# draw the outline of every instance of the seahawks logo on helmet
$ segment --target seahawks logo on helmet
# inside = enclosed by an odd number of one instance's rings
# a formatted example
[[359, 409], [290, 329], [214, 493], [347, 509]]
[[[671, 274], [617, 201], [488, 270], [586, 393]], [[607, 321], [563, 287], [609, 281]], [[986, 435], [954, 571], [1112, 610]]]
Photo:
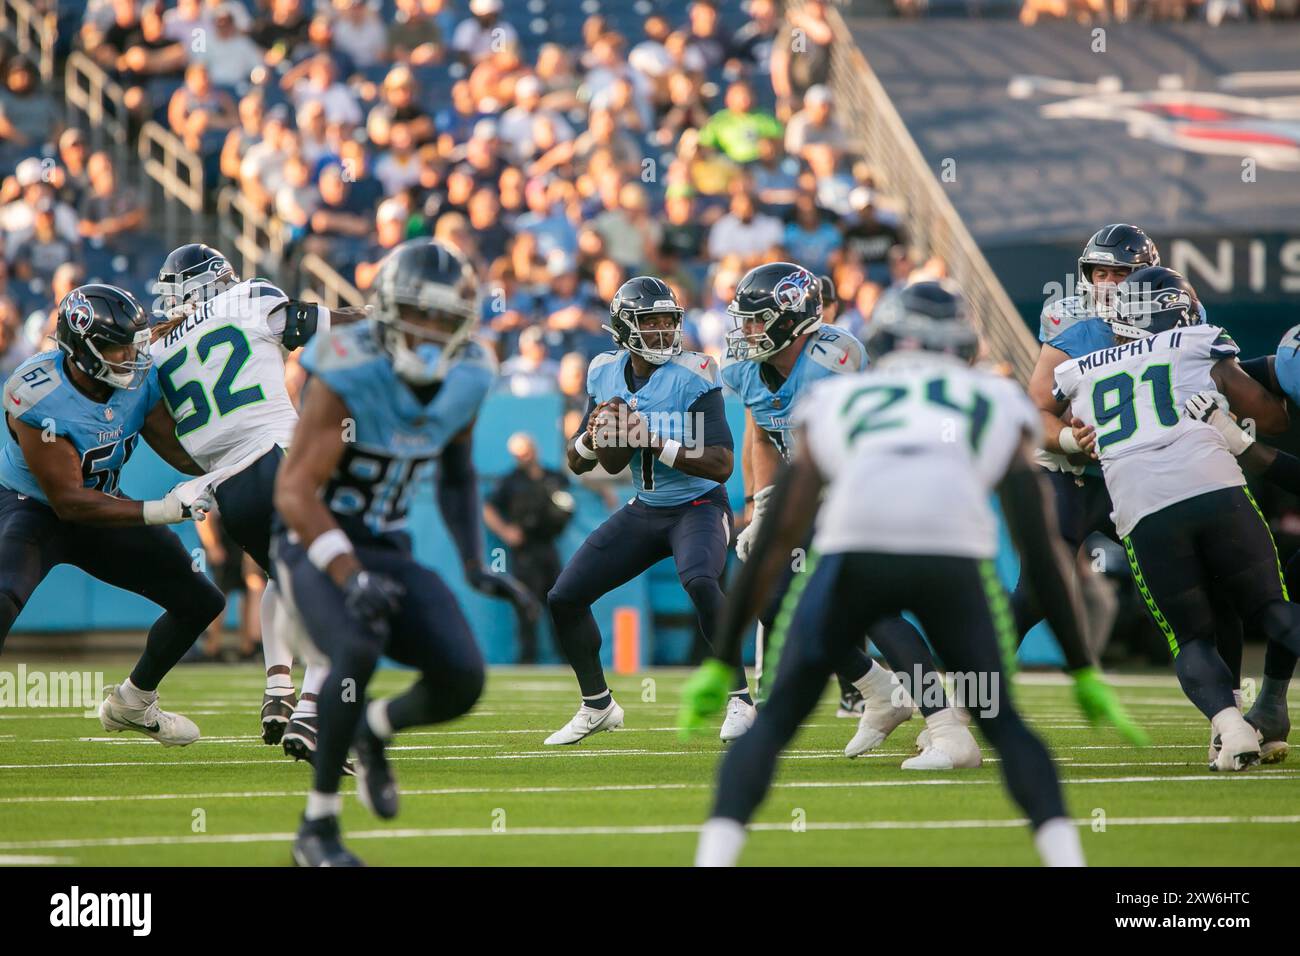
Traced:
[[785, 277], [778, 282], [773, 289], [773, 297], [783, 311], [795, 311], [802, 310], [806, 304], [811, 286], [815, 280], [811, 273], [804, 270], [800, 270]]
[[94, 310], [85, 296], [79, 289], [74, 289], [67, 297], [66, 307], [69, 326], [78, 334], [83, 335], [90, 329], [94, 321], [95, 315]]

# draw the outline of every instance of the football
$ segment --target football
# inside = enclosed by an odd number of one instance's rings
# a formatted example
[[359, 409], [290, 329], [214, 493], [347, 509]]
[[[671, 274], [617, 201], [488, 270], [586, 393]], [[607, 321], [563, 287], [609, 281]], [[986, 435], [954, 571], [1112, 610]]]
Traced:
[[592, 412], [593, 426], [591, 438], [599, 463], [611, 474], [617, 474], [627, 467], [636, 449], [626, 445], [625, 432], [621, 425], [620, 419], [625, 421], [628, 414], [627, 404], [621, 397], [615, 397], [597, 406]]

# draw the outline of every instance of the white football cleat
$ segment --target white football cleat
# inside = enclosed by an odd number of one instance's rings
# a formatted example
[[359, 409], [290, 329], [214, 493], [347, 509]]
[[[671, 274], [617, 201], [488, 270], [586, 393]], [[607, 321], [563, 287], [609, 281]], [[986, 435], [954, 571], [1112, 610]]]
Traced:
[[119, 685], [110, 685], [108, 692], [98, 711], [99, 720], [106, 731], [118, 732], [128, 730], [139, 732], [151, 737], [166, 746], [186, 746], [200, 738], [200, 731], [196, 724], [185, 716], [160, 709], [156, 692], [147, 704], [137, 707], [129, 705], [119, 693]]
[[[931, 746], [931, 732], [928, 723], [926, 727], [919, 733], [915, 743], [916, 750], [918, 754]], [[962, 726], [969, 727], [973, 720], [966, 708], [951, 706], [945, 709], [954, 713]]]
[[1212, 719], [1212, 725], [1220, 742], [1219, 753], [1209, 765], [1211, 771], [1235, 772], [1245, 770], [1259, 762], [1261, 757], [1260, 733], [1245, 720], [1240, 711], [1234, 707], [1224, 709]]
[[566, 725], [545, 739], [544, 745], [569, 745], [574, 744], [591, 735], [603, 731], [610, 731], [623, 727], [624, 717], [624, 710], [613, 700], [608, 707], [599, 710], [583, 705]]
[[757, 716], [756, 708], [751, 704], [745, 702], [738, 697], [732, 696], [728, 701], [726, 715], [720, 731], [720, 739], [726, 743], [742, 737], [752, 726]]
[[943, 724], [930, 729], [929, 742], [921, 753], [904, 761], [900, 767], [907, 770], [938, 771], [978, 768], [982, 763], [982, 755], [977, 742], [968, 728], [955, 720], [950, 724]]
[[883, 671], [883, 682], [864, 695], [865, 706], [860, 717], [857, 731], [844, 750], [845, 755], [851, 759], [878, 747], [894, 729], [912, 718], [913, 702], [898, 683], [890, 671], [878, 668]]

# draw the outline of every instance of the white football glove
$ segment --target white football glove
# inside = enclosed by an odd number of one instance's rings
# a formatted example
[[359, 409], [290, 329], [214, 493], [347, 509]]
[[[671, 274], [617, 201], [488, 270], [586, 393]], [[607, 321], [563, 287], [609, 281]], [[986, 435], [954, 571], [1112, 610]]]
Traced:
[[1192, 395], [1184, 405], [1185, 416], [1208, 424], [1214, 428], [1222, 435], [1231, 453], [1236, 457], [1245, 453], [1255, 441], [1255, 437], [1239, 426], [1226, 408], [1226, 400], [1217, 391], [1205, 390]]
[[143, 501], [143, 514], [145, 525], [175, 524], [188, 520], [203, 521], [215, 505], [210, 490], [203, 490], [188, 506], [183, 502], [180, 491], [183, 485], [188, 483], [182, 483], [168, 492], [162, 500]]
[[757, 533], [761, 520], [767, 509], [768, 503], [774, 486], [767, 486], [756, 493], [754, 497], [751, 519], [745, 528], [738, 534], [735, 549], [738, 558], [742, 561], [746, 560], [753, 543], [757, 540]]

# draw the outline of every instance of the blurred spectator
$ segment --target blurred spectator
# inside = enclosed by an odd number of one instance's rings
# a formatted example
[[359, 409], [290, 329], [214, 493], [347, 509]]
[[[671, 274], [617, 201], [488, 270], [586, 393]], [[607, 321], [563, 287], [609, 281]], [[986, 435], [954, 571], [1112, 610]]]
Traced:
[[809, 88], [803, 99], [804, 107], [789, 120], [786, 130], [784, 144], [786, 152], [793, 156], [801, 157], [806, 146], [813, 144], [826, 144], [841, 152], [847, 147], [846, 135], [833, 115], [833, 95], [827, 86], [819, 84]]
[[411, 69], [404, 65], [397, 65], [386, 76], [380, 92], [380, 101], [371, 109], [367, 119], [367, 132], [371, 143], [378, 148], [386, 147], [393, 124], [401, 123], [406, 126], [413, 142], [417, 146], [432, 142], [436, 133], [434, 121], [424, 110], [417, 97], [417, 85]]
[[257, 19], [249, 37], [258, 46], [266, 51], [265, 60], [268, 66], [275, 66], [288, 59], [292, 50], [308, 38], [310, 19], [305, 0], [270, 0], [269, 11]]
[[[536, 599], [538, 611], [561, 571], [561, 564], [555, 541], [572, 519], [575, 505], [564, 473], [541, 467], [535, 440], [523, 431], [509, 437], [507, 448], [516, 463], [515, 469], [503, 477], [485, 501], [483, 508], [484, 524], [510, 548], [510, 571]], [[519, 618], [519, 664], [532, 664], [537, 662], [537, 617], [520, 611]]]
[[60, 114], [48, 93], [41, 89], [35, 67], [26, 57], [13, 56], [5, 66], [5, 84], [0, 93], [0, 139], [21, 146], [38, 145], [46, 140], [55, 130]]
[[55, 272], [62, 264], [81, 261], [80, 242], [60, 235], [55, 228], [55, 201], [52, 196], [47, 194], [38, 199], [34, 206], [34, 218], [30, 233], [24, 234], [20, 241], [15, 242], [16, 249], [11, 260], [15, 277], [25, 282], [38, 281], [43, 289], [48, 289]]
[[343, 52], [350, 56], [356, 68], [361, 70], [388, 61], [388, 33], [378, 12], [365, 0], [334, 0], [333, 5], [335, 13], [335, 44]]
[[794, 208], [794, 219], [785, 226], [782, 244], [789, 259], [816, 273], [826, 272], [831, 255], [840, 247], [842, 240], [839, 230], [822, 216], [813, 196], [805, 193], [798, 196]]
[[[206, 20], [201, 0], [177, 0], [176, 6], [164, 12], [164, 32], [166, 37], [188, 49], [197, 39], [199, 30], [206, 28]], [[125, 0], [114, 0], [115, 4], [125, 2]]]
[[167, 36], [163, 2], [146, 2], [141, 9], [138, 28], [117, 39], [121, 50], [114, 62], [118, 82], [124, 87], [124, 103], [133, 114], [145, 116], [164, 100], [168, 92], [182, 76], [190, 56], [189, 46]]
[[742, 164], [750, 163], [758, 159], [758, 143], [762, 137], [781, 137], [783, 132], [782, 124], [771, 114], [755, 108], [752, 90], [746, 82], [737, 82], [728, 87], [725, 99], [726, 108], [715, 114], [700, 131], [699, 142], [701, 146], [720, 150], [734, 162]]
[[286, 72], [281, 82], [295, 106], [300, 107], [310, 100], [318, 100], [323, 104], [328, 123], [361, 124], [363, 117], [360, 106], [351, 90], [339, 80], [335, 60], [328, 54], [320, 53]]
[[522, 161], [532, 158], [535, 153], [534, 134], [535, 121], [540, 116], [545, 116], [550, 123], [553, 137], [556, 142], [573, 140], [575, 134], [572, 128], [559, 112], [541, 107], [542, 89], [541, 81], [535, 75], [529, 75], [519, 80], [514, 89], [515, 105], [503, 114], [499, 123], [498, 134], [508, 149], [512, 151], [517, 160]]
[[771, 81], [778, 98], [778, 112], [785, 116], [813, 85], [829, 83], [833, 31], [827, 19], [825, 0], [807, 0], [799, 9], [790, 8], [773, 49], [771, 63]]
[[519, 354], [505, 361], [500, 368], [500, 387], [514, 396], [526, 398], [558, 392], [558, 364], [549, 358], [542, 328], [534, 326], [526, 329], [520, 334], [518, 341]]
[[73, 208], [78, 208], [83, 195], [88, 191], [90, 184], [87, 170], [88, 146], [86, 136], [82, 130], [73, 127], [64, 131], [58, 141], [58, 155], [59, 163], [53, 172], [57, 199]]
[[408, 210], [402, 202], [396, 199], [388, 199], [380, 204], [376, 214], [375, 240], [362, 256], [355, 273], [356, 287], [363, 291], [369, 289], [383, 259], [391, 249], [400, 244], [406, 237], [406, 230], [409, 217]]
[[694, 261], [699, 259], [704, 249], [707, 231], [696, 215], [693, 189], [688, 184], [674, 184], [666, 190], [664, 207], [665, 217], [659, 244], [659, 251], [661, 268], [668, 269], [679, 261]]
[[751, 67], [753, 72], [759, 75], [770, 75], [772, 51], [780, 29], [781, 22], [775, 0], [750, 0], [747, 11], [748, 19], [732, 36], [730, 45], [733, 56], [743, 63]]
[[61, 265], [55, 270], [48, 296], [42, 299], [42, 307], [35, 310], [24, 321], [23, 334], [26, 341], [32, 346], [33, 352], [47, 351], [58, 347], [54, 339], [59, 307], [65, 297], [75, 288], [85, 282], [85, 271], [79, 263], [69, 262]]
[[35, 349], [23, 334], [23, 326], [17, 306], [12, 299], [4, 297], [0, 299], [0, 376], [6, 380], [22, 362], [35, 353]]
[[21, 161], [16, 168], [13, 182], [18, 191], [18, 196], [0, 208], [0, 230], [5, 236], [5, 252], [11, 263], [18, 247], [34, 227], [37, 203], [47, 198], [52, 202], [55, 228], [59, 235], [71, 241], [76, 241], [79, 233], [79, 220], [74, 209], [56, 199], [54, 187], [47, 178], [52, 168], [33, 156]]
[[287, 108], [282, 104], [267, 111], [262, 124], [261, 140], [254, 139], [247, 149], [239, 167], [239, 181], [241, 189], [254, 205], [264, 209], [270, 206], [283, 180], [283, 172], [286, 155], [297, 147], [289, 126]]
[[448, 14], [446, 0], [397, 0], [395, 13], [389, 29], [388, 41], [393, 58], [400, 62], [409, 62], [414, 65], [428, 65], [442, 62], [444, 58], [444, 34], [443, 21]]
[[262, 65], [265, 54], [244, 32], [238, 11], [244, 10], [235, 0], [229, 0], [215, 7], [212, 13], [212, 29], [207, 32], [202, 43], [190, 46], [195, 62], [204, 64], [208, 69], [213, 84], [235, 90], [248, 82], [252, 71]]
[[239, 119], [232, 96], [214, 86], [208, 67], [201, 62], [194, 62], [185, 71], [185, 84], [172, 95], [168, 110], [168, 122], [172, 131], [182, 139], [188, 149], [206, 154], [219, 149], [227, 131], [235, 126]]
[[861, 341], [866, 334], [875, 308], [883, 291], [882, 286], [875, 282], [868, 281], [860, 284], [852, 301], [852, 306], [837, 317], [834, 324], [848, 331]]
[[727, 307], [734, 297], [736, 287], [744, 273], [733, 260], [719, 264], [713, 278], [711, 299], [706, 306], [687, 313], [687, 337], [693, 341], [693, 348], [704, 352], [720, 360], [725, 349], [725, 338], [733, 323], [727, 312]]
[[394, 124], [389, 132], [389, 148], [381, 154], [375, 164], [374, 175], [382, 185], [385, 194], [391, 196], [417, 184], [420, 178], [420, 165], [410, 128], [407, 124], [399, 122]]
[[461, 21], [456, 27], [452, 37], [451, 48], [464, 63], [476, 63], [497, 50], [504, 44], [518, 42], [518, 36], [513, 26], [499, 17], [502, 7], [502, 0], [470, 0], [469, 7], [471, 16]]
[[565, 403], [563, 419], [563, 435], [568, 436], [576, 435], [584, 417], [590, 399], [587, 389], [587, 373], [589, 358], [581, 352], [569, 352], [564, 355], [559, 363], [558, 384]]
[[265, 98], [261, 90], [255, 89], [240, 99], [237, 108], [238, 123], [229, 130], [223, 144], [220, 161], [220, 172], [225, 178], [238, 181], [242, 162], [252, 146], [262, 139], [262, 125], [265, 115]]
[[616, 201], [594, 219], [592, 225], [603, 237], [607, 254], [631, 273], [643, 272], [654, 257], [660, 237], [660, 225], [650, 216], [647, 198], [639, 183], [628, 182], [623, 184], [616, 193]]
[[80, 209], [80, 236], [101, 243], [116, 252], [129, 252], [132, 236], [140, 231], [145, 222], [145, 210], [135, 190], [119, 183], [109, 155], [103, 152], [93, 154], [87, 164], [90, 190], [82, 199]]
[[695, 0], [688, 9], [689, 29], [688, 47], [698, 53], [707, 69], [719, 68], [727, 58], [729, 46], [719, 22], [716, 6], [711, 0]]
[[329, 164], [320, 171], [318, 183], [318, 197], [308, 225], [310, 233], [304, 241], [304, 248], [321, 256], [337, 270], [345, 274], [352, 273], [361, 250], [360, 240], [369, 234], [372, 222], [369, 209], [357, 202], [353, 194], [351, 183], [337, 164]]
[[720, 218], [713, 226], [709, 234], [708, 253], [714, 260], [734, 255], [747, 264], [754, 264], [780, 246], [782, 241], [782, 225], [776, 218], [763, 214], [757, 213], [753, 197], [748, 190], [741, 188], [733, 192], [728, 213]]
[[889, 258], [892, 250], [905, 244], [905, 237], [895, 218], [891, 215], [878, 209], [874, 191], [865, 187], [860, 187], [854, 190], [851, 197], [856, 216], [843, 230], [844, 252], [847, 258], [863, 267], [871, 281], [886, 284], [889, 280]]
[[783, 216], [792, 210], [798, 193], [797, 163], [785, 156], [781, 141], [773, 137], [764, 137], [758, 144], [759, 159], [745, 170], [752, 177], [754, 194], [760, 206], [764, 211], [774, 215]]
[[290, 155], [284, 159], [282, 180], [274, 196], [274, 212], [288, 230], [288, 238], [291, 243], [300, 239], [308, 229], [312, 215], [319, 206], [319, 194], [311, 178], [311, 167], [303, 155]]

